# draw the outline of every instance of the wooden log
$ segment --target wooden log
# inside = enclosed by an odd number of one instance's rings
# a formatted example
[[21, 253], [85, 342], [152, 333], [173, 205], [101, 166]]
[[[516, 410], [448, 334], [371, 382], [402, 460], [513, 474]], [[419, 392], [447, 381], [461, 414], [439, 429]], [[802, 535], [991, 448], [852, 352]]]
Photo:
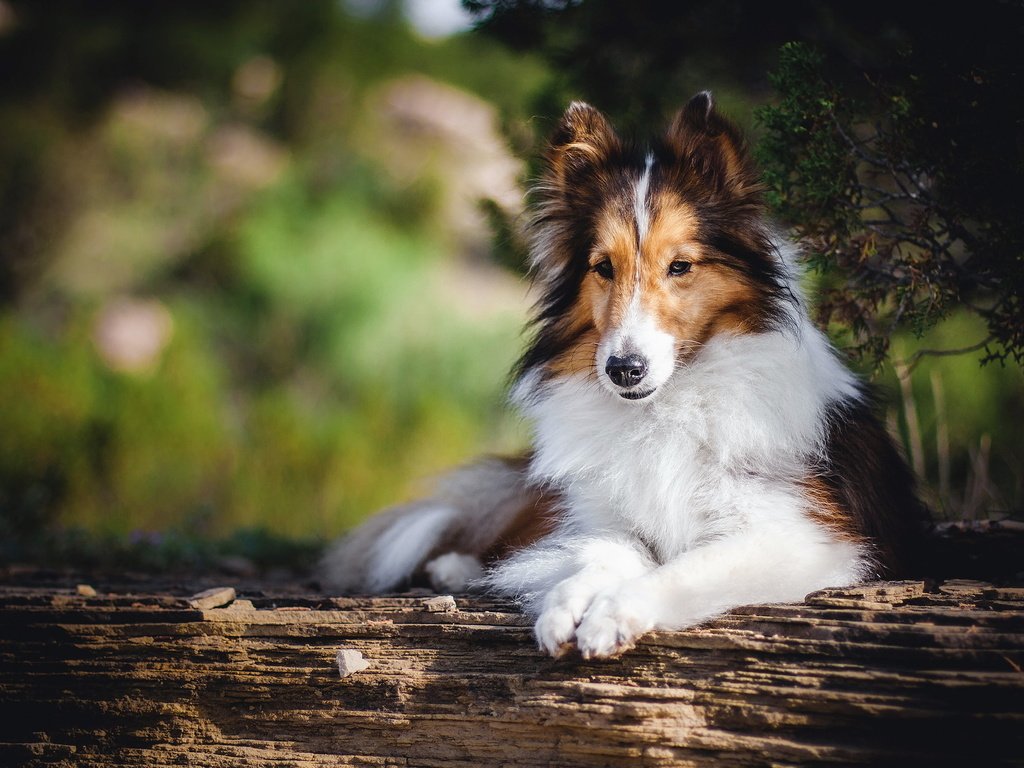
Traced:
[[[335, 598], [254, 584], [111, 584], [88, 578], [96, 593], [23, 580], [0, 587], [0, 764], [35, 766], [456, 766], [549, 765], [553, 766], [956, 765], [1024, 765], [1024, 590], [974, 582], [893, 582], [815, 593], [803, 604], [746, 607], [693, 630], [653, 634], [620, 659], [587, 662], [575, 655], [553, 661], [535, 650], [528, 621], [507, 603], [481, 598], [408, 595], [379, 598]], [[200, 609], [187, 601], [203, 587], [234, 586], [240, 598], [223, 607]], [[339, 650], [347, 653], [347, 675], [339, 674]]]

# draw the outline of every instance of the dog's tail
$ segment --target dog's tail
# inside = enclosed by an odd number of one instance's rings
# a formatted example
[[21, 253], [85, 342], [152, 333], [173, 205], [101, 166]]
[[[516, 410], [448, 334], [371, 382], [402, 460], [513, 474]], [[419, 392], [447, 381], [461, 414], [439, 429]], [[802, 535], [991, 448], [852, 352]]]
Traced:
[[550, 502], [546, 494], [530, 485], [527, 476], [528, 457], [513, 459], [490, 458], [457, 470], [442, 479], [431, 497], [382, 511], [332, 545], [321, 560], [319, 574], [323, 587], [342, 593], [378, 593], [394, 591], [420, 581], [429, 582], [437, 591], [456, 592], [464, 590], [472, 581], [482, 576], [485, 565], [543, 536], [550, 528]]

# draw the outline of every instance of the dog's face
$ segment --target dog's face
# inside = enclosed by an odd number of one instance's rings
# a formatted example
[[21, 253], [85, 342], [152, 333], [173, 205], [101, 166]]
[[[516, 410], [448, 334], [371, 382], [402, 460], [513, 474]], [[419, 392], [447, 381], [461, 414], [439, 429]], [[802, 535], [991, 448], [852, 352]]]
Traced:
[[786, 280], [765, 225], [758, 179], [737, 132], [713, 110], [709, 94], [698, 94], [679, 114], [663, 139], [643, 148], [625, 146], [599, 111], [575, 102], [564, 116], [548, 152], [548, 171], [542, 185], [534, 252], [535, 267], [546, 293], [540, 303], [538, 336], [521, 363], [522, 370], [540, 368], [544, 377], [584, 374], [594, 378], [611, 393], [638, 402], [655, 394], [684, 362], [716, 334], [762, 332], [778, 320]]

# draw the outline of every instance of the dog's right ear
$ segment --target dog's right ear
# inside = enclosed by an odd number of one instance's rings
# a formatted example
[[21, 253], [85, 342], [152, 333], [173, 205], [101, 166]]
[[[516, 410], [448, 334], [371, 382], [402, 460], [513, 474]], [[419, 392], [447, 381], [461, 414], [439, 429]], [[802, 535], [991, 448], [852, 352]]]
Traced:
[[564, 193], [578, 189], [598, 172], [612, 153], [620, 147], [620, 141], [609, 122], [602, 113], [584, 102], [574, 101], [568, 107], [551, 139], [547, 153], [548, 171], [548, 182]]
[[531, 267], [541, 282], [556, 285], [575, 279], [578, 271], [567, 267], [586, 263], [586, 254], [581, 252], [590, 237], [591, 219], [600, 203], [610, 161], [621, 148], [620, 140], [603, 114], [586, 103], [575, 101], [570, 104], [552, 136], [545, 155], [546, 168], [541, 180], [534, 190], [537, 205], [532, 223]]

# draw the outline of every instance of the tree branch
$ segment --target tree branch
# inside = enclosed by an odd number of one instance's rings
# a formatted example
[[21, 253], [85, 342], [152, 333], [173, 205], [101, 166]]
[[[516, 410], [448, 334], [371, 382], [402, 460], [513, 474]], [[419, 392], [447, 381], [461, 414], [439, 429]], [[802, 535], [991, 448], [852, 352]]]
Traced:
[[894, 367], [901, 369], [909, 376], [925, 356], [940, 357], [955, 356], [974, 352], [987, 347], [995, 340], [995, 335], [990, 335], [984, 339], [974, 344], [965, 347], [949, 349], [937, 349], [927, 348], [918, 350], [906, 360], [893, 360]]

